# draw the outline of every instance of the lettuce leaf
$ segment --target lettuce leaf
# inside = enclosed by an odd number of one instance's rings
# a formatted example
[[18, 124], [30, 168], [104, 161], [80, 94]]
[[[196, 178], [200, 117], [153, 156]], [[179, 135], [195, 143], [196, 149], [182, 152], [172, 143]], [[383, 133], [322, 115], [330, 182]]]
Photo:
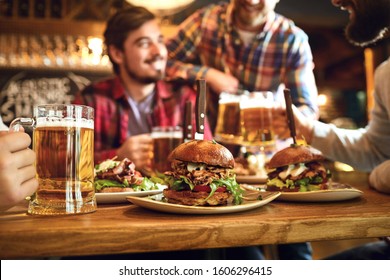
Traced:
[[96, 192], [97, 191], [101, 191], [103, 188], [112, 187], [128, 188], [129, 187], [133, 189], [135, 191], [146, 191], [158, 189], [158, 186], [154, 182], [149, 179], [145, 177], [144, 177], [140, 185], [132, 184], [130, 185], [126, 179], [123, 184], [117, 181], [103, 179], [95, 180], [94, 184]]
[[[243, 190], [241, 189], [234, 176], [226, 179], [217, 179], [212, 181], [210, 185], [211, 190], [210, 194], [206, 199], [206, 200], [214, 194], [218, 187], [225, 186], [232, 195], [234, 204], [241, 204], [243, 199], [242, 200], [242, 196]], [[153, 181], [168, 185], [172, 190], [179, 191], [183, 190], [189, 187], [192, 191], [195, 186], [192, 181], [188, 178], [184, 176], [180, 176], [180, 178], [176, 178], [162, 174], [160, 174], [159, 177], [153, 177], [151, 178]]]

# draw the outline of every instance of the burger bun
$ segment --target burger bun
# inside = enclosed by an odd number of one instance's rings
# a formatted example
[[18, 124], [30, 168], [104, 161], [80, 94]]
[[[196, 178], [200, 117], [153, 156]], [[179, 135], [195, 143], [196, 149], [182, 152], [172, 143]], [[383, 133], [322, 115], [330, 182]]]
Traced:
[[193, 140], [188, 142], [181, 144], [172, 151], [168, 159], [171, 161], [178, 160], [186, 162], [198, 163], [202, 163], [213, 166], [219, 166], [225, 168], [234, 169], [234, 158], [230, 151], [224, 146], [213, 141], [207, 140]]
[[293, 145], [279, 151], [273, 156], [269, 162], [267, 167], [272, 169], [274, 168], [301, 163], [306, 163], [308, 162], [324, 160], [324, 158], [321, 152], [315, 149], [310, 146], [298, 145]]

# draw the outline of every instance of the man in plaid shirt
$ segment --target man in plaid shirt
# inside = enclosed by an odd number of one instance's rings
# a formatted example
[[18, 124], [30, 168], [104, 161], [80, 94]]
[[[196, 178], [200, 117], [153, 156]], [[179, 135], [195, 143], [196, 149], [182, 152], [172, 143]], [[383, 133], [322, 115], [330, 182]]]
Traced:
[[[213, 100], [208, 103], [215, 107], [210, 109], [217, 110], [218, 94], [223, 91], [234, 91], [238, 88], [251, 91], [271, 91], [275, 93], [275, 100], [284, 103], [281, 84], [290, 89], [293, 103], [307, 116], [313, 118], [318, 118], [318, 108], [316, 103], [317, 91], [313, 70], [313, 59], [307, 35], [290, 20], [274, 12], [275, 5], [280, 0], [232, 0], [228, 3], [212, 4], [195, 12], [180, 25], [177, 34], [168, 40], [167, 44], [169, 55], [167, 70], [168, 77], [179, 77], [193, 82], [197, 79], [204, 78], [215, 94], [210, 96]], [[215, 115], [210, 118], [210, 122], [214, 128], [216, 115]]]
[[[144, 8], [132, 6], [116, 13], [109, 20], [104, 34], [109, 56], [114, 68], [115, 76], [88, 86], [76, 95], [74, 103], [87, 105], [95, 108], [95, 162], [97, 163], [115, 156], [120, 160], [126, 157], [133, 161], [139, 171], [150, 168], [153, 146], [150, 134], [152, 126], [173, 126], [182, 125], [185, 104], [188, 100], [195, 104], [196, 94], [193, 88], [178, 82], [164, 82], [164, 78], [167, 59], [167, 51], [158, 21], [154, 15]], [[205, 139], [211, 139], [211, 132], [206, 122], [205, 131]]]

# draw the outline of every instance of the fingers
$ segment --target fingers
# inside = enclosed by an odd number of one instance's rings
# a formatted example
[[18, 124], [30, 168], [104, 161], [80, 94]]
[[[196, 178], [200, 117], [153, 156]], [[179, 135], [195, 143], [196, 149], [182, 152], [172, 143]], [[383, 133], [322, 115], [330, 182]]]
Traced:
[[30, 196], [37, 190], [38, 186], [38, 181], [35, 177], [23, 182], [20, 188], [20, 193], [19, 197], [21, 197], [21, 200], [29, 196]]
[[4, 172], [0, 172], [0, 177], [2, 184], [0, 191], [0, 205], [3, 211], [4, 210], [11, 207], [17, 203], [23, 200], [28, 196], [30, 196], [35, 192], [38, 187], [38, 182], [35, 176], [35, 166], [31, 165], [20, 169], [10, 168]]
[[134, 162], [137, 169], [146, 167], [150, 167], [153, 154], [153, 141], [149, 134], [143, 134], [134, 136], [128, 138], [125, 142], [117, 151], [118, 158], [122, 159], [127, 158]]
[[1, 137], [1, 145], [2, 149], [5, 149], [12, 153], [15, 152], [28, 148], [31, 143], [31, 139], [29, 135], [23, 132], [13, 132], [15, 133], [10, 133], [2, 134]]
[[18, 180], [19, 179], [21, 183], [22, 184], [34, 178], [35, 178], [36, 171], [35, 173], [35, 168], [33, 165], [29, 165], [19, 169], [18, 172], [19, 176]]
[[17, 168], [21, 168], [35, 164], [34, 163], [36, 158], [35, 153], [35, 152], [30, 149], [25, 149], [13, 153], [12, 156], [11, 161], [12, 163], [11, 164]]

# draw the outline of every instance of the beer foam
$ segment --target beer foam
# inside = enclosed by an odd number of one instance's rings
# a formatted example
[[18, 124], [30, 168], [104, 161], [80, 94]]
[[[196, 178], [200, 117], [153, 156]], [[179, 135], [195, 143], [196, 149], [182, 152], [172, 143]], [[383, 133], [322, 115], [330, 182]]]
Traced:
[[76, 127], [94, 129], [94, 124], [93, 120], [89, 120], [82, 118], [75, 119], [73, 118], [52, 118], [42, 117], [36, 119], [36, 127]]
[[176, 131], [168, 132], [162, 131], [158, 131], [156, 132], [152, 132], [151, 137], [154, 138], [183, 138], [182, 131]]

